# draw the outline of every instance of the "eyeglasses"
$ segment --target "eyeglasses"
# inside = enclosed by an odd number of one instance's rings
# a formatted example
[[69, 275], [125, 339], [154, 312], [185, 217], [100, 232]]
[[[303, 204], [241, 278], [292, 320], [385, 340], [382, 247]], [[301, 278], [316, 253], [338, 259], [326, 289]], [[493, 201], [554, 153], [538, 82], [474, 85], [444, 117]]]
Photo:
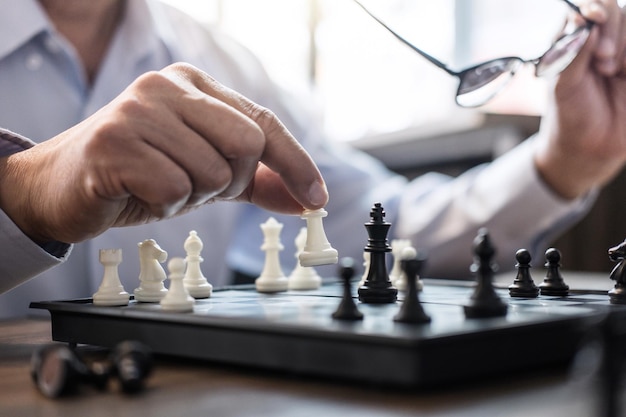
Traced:
[[559, 37], [542, 56], [534, 59], [523, 59], [519, 57], [504, 57], [491, 60], [460, 71], [455, 71], [434, 57], [415, 46], [393, 30], [361, 4], [358, 0], [353, 0], [369, 15], [398, 39], [434, 65], [459, 79], [459, 84], [456, 95], [456, 103], [462, 107], [477, 107], [486, 103], [505, 87], [520, 67], [529, 62], [535, 66], [535, 76], [554, 76], [565, 70], [578, 54], [586, 42], [589, 36], [594, 23], [583, 16], [578, 6], [568, 0], [561, 0], [585, 20], [585, 24]]

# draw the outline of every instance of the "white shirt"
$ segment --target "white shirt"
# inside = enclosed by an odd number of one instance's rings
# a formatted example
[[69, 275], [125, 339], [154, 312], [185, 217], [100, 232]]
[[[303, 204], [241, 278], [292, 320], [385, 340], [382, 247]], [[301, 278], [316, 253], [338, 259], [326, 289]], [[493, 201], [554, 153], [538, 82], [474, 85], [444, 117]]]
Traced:
[[[323, 225], [330, 242], [342, 255], [361, 260], [368, 233], [362, 225], [369, 220], [369, 211], [374, 202], [382, 202], [392, 227], [389, 238], [409, 237], [415, 246], [429, 250], [428, 275], [466, 278], [471, 260], [471, 243], [479, 227], [487, 226], [498, 251], [498, 262], [506, 269], [513, 267], [515, 250], [525, 247], [536, 253], [545, 250], [545, 241], [583, 215], [591, 200], [566, 202], [554, 197], [539, 179], [532, 162], [532, 141], [528, 141], [495, 163], [475, 169], [457, 179], [435, 174], [423, 176], [410, 183], [389, 171], [377, 161], [361, 153], [325, 142], [313, 117], [296, 101], [277, 90], [257, 60], [245, 49], [220, 33], [207, 31], [190, 18], [167, 6], [148, 0], [129, 0], [124, 18], [115, 35], [93, 85], [89, 85], [75, 51], [54, 29], [36, 0], [0, 0], [0, 104], [0, 126], [38, 142], [48, 139], [86, 118], [111, 100], [143, 72], [160, 69], [173, 62], [186, 61], [204, 70], [221, 82], [275, 112], [312, 155], [324, 176], [331, 195]], [[62, 263], [0, 297], [0, 317], [27, 313], [29, 301], [90, 297], [100, 284], [103, 268], [98, 262], [98, 249], [122, 248], [124, 260], [120, 266], [120, 276], [127, 291], [132, 292], [138, 285], [139, 265], [137, 243], [152, 237], [172, 256], [184, 256], [183, 243], [190, 230], [196, 230], [204, 243], [202, 268], [209, 281], [217, 286], [227, 284], [231, 268], [257, 275], [263, 267], [264, 253], [259, 249], [263, 239], [259, 225], [272, 215], [285, 225], [280, 237], [286, 249], [280, 255], [286, 275], [295, 264], [294, 238], [305, 222], [297, 217], [279, 216], [246, 204], [216, 203], [172, 220], [140, 226], [110, 230], [90, 242], [75, 245], [68, 259], [51, 256], [20, 233], [5, 215], [0, 217], [0, 279], [15, 277], [0, 284], [2, 290], [34, 271]], [[15, 151], [15, 142], [0, 134], [0, 155]], [[319, 270], [323, 276], [332, 276], [335, 267], [324, 267]]]

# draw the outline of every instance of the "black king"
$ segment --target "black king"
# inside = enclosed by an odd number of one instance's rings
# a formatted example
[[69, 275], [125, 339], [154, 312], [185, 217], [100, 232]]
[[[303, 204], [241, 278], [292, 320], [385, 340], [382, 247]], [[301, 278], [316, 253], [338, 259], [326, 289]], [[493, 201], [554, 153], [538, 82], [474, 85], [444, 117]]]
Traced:
[[369, 236], [367, 245], [363, 250], [370, 253], [370, 258], [369, 267], [366, 279], [364, 283], [358, 290], [359, 300], [364, 303], [396, 303], [398, 290], [392, 284], [389, 278], [386, 265], [386, 254], [392, 250], [388, 243], [387, 236], [391, 224], [384, 221], [385, 213], [381, 203], [375, 203], [370, 214], [371, 220], [364, 225]]

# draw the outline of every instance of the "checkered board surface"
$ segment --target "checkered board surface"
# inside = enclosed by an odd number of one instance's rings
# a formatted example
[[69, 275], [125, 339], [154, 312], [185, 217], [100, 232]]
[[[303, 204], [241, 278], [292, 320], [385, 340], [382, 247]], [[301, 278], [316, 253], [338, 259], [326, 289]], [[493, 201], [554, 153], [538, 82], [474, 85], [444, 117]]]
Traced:
[[[395, 323], [392, 318], [399, 310], [402, 298], [397, 303], [377, 305], [356, 303], [364, 316], [363, 321], [349, 322], [335, 320], [330, 316], [340, 302], [342, 288], [339, 283], [330, 283], [315, 291], [292, 291], [274, 294], [259, 294], [251, 286], [234, 287], [216, 290], [210, 298], [196, 301], [193, 313], [164, 312], [158, 304], [131, 302], [127, 307], [95, 307], [89, 299], [31, 303], [31, 307], [51, 311], [53, 340], [110, 347], [123, 340], [132, 339], [144, 342], [157, 353], [222, 363], [255, 367], [307, 376], [354, 380], [364, 383], [376, 383], [423, 386], [480, 378], [508, 372], [565, 364], [572, 360], [581, 342], [592, 328], [610, 312], [622, 312], [622, 308], [609, 305], [607, 294], [578, 292], [568, 297], [541, 297], [534, 299], [513, 299], [505, 289], [498, 289], [499, 295], [510, 305], [506, 317], [483, 319], [466, 319], [462, 311], [473, 290], [467, 282], [432, 282], [425, 280], [425, 286], [419, 297], [432, 320], [430, 324], [412, 325]], [[522, 357], [515, 352], [526, 352]]]

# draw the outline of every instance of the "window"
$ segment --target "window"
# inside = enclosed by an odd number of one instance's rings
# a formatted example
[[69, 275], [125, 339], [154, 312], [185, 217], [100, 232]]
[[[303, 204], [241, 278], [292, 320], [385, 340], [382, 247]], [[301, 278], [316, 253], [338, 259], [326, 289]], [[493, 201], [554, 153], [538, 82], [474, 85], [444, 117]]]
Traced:
[[[290, 90], [314, 93], [323, 107], [326, 129], [332, 138], [339, 140], [352, 140], [366, 136], [398, 131], [421, 129], [426, 126], [447, 126], [474, 122], [477, 110], [459, 109], [454, 101], [457, 80], [433, 66], [396, 40], [350, 0], [207, 0], [200, 2], [193, 0], [166, 0], [208, 24], [216, 24], [247, 46], [262, 60], [275, 80]], [[409, 40], [456, 69], [491, 58], [508, 55], [535, 58], [545, 51], [563, 23], [567, 9], [560, 0], [361, 0], [377, 15]], [[545, 81], [534, 79], [531, 66], [527, 66], [508, 89], [481, 111], [540, 114], [543, 107]]]

